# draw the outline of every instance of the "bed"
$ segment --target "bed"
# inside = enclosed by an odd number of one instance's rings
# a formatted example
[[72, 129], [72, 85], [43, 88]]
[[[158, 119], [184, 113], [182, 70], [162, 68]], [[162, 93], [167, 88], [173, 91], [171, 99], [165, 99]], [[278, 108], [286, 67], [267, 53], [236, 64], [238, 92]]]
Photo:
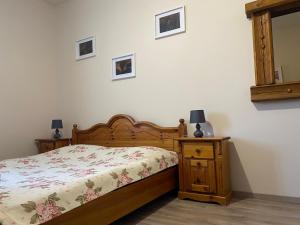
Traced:
[[[76, 161], [71, 160], [74, 164], [78, 164], [83, 168], [88, 167], [89, 163], [96, 165], [102, 165], [100, 172], [104, 171], [108, 162], [104, 160], [104, 165], [102, 158], [109, 157], [110, 163], [113, 164], [123, 163], [127, 167], [128, 171], [122, 169], [120, 175], [116, 172], [111, 172], [106, 177], [102, 176], [101, 179], [108, 179], [111, 175], [112, 186], [117, 186], [119, 189], [107, 190], [94, 183], [93, 176], [89, 174], [85, 181], [87, 192], [77, 197], [78, 206], [68, 210], [66, 206], [71, 205], [67, 200], [64, 205], [54, 203], [60, 201], [59, 194], [61, 190], [58, 189], [50, 195], [45, 196], [47, 201], [41, 206], [33, 200], [24, 202], [21, 206], [26, 212], [30, 213], [30, 223], [35, 224], [41, 223], [47, 225], [95, 225], [108, 224], [131, 212], [145, 204], [170, 191], [177, 187], [177, 168], [174, 155], [178, 148], [172, 139], [186, 135], [186, 127], [184, 120], [180, 120], [179, 127], [174, 127], [164, 128], [149, 122], [136, 122], [132, 117], [125, 115], [115, 115], [105, 124], [98, 124], [86, 130], [79, 130], [77, 125], [74, 125], [72, 135], [73, 146], [64, 148], [37, 156], [9, 161], [7, 163], [17, 163], [20, 161], [26, 166], [35, 164], [29, 161], [43, 161], [46, 166], [49, 160], [66, 160], [74, 157], [66, 154], [69, 151], [77, 151], [76, 156]], [[42, 211], [45, 204], [51, 205], [50, 210], [59, 211], [54, 218], [48, 221], [40, 217], [35, 213], [38, 209]], [[82, 178], [87, 175], [77, 170], [64, 168], [61, 175], [66, 181], [71, 177], [65, 174], [70, 172], [79, 178], [73, 181], [73, 183], [82, 183]], [[5, 200], [6, 193], [1, 188], [0, 182], [0, 202]], [[140, 180], [129, 173], [130, 171], [139, 171]], [[95, 163], [94, 157], [97, 153], [101, 159], [99, 164]], [[143, 160], [148, 160], [141, 163], [138, 159], [140, 154], [144, 155]], [[0, 204], [0, 218], [5, 216], [5, 210], [3, 213]], [[2, 224], [7, 225], [18, 224], [11, 221]], [[89, 149], [84, 152], [82, 156], [80, 154], [81, 149]], [[52, 154], [63, 154], [59, 157], [52, 157]], [[58, 187], [60, 182], [64, 182], [64, 180], [56, 180]], [[5, 165], [2, 165], [2, 171], [5, 171]], [[23, 185], [32, 185], [29, 181]], [[40, 197], [44, 191], [40, 189]], [[23, 171], [24, 175], [26, 176], [26, 171]], [[130, 159], [136, 162], [131, 163]], [[127, 153], [122, 155], [122, 151]], [[65, 164], [60, 162], [60, 166]], [[116, 154], [115, 158], [111, 156]], [[86, 170], [92, 173], [94, 171]]]

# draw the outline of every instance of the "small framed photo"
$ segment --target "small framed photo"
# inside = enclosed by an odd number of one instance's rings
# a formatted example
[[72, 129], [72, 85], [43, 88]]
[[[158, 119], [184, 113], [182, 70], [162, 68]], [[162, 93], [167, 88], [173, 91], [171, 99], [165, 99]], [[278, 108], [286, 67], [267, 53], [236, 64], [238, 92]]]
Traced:
[[117, 57], [112, 59], [112, 80], [116, 80], [128, 78], [132, 78], [136, 76], [135, 71], [135, 54], [128, 54], [123, 56]]
[[277, 66], [279, 67], [275, 68], [275, 83], [277, 84], [281, 84], [283, 83], [283, 79], [282, 66]]
[[155, 38], [157, 39], [184, 32], [186, 31], [185, 18], [185, 8], [186, 7], [182, 6], [171, 10], [160, 13], [156, 15], [155, 16]]
[[95, 38], [96, 37], [90, 37], [88, 38], [87, 38], [76, 41], [76, 60], [80, 60], [95, 56], [96, 56]]

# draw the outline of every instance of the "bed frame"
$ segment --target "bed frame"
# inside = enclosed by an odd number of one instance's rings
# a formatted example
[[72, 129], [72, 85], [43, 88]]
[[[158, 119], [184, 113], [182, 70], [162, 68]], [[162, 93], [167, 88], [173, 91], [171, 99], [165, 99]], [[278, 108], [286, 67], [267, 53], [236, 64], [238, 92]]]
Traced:
[[[44, 224], [45, 225], [106, 225], [115, 221], [160, 196], [177, 188], [178, 182], [177, 167], [173, 167], [159, 173], [137, 182], [125, 186], [98, 198], [84, 205], [74, 209]], [[86, 130], [79, 130], [77, 124], [73, 125], [72, 140], [72, 144], [87, 144], [100, 145], [109, 147], [113, 147], [154, 146], [174, 151], [178, 151], [178, 146], [174, 146], [173, 138], [186, 136], [187, 129], [183, 119], [180, 119], [180, 123], [178, 127], [161, 127], [149, 122], [136, 122], [130, 115], [114, 115], [106, 124], [98, 124]]]

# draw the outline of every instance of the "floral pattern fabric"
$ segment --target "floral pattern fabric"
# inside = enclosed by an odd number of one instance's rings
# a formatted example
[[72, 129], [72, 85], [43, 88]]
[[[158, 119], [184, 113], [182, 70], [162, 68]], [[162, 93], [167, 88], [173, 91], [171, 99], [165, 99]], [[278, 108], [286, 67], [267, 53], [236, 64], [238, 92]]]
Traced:
[[177, 153], [154, 147], [135, 147], [113, 148], [89, 145], [75, 145], [61, 148], [42, 154], [24, 158], [0, 161], [0, 224], [5, 225], [18, 225], [41, 224], [50, 220], [60, 215], [116, 189], [145, 178], [170, 167], [175, 166], [178, 162]]

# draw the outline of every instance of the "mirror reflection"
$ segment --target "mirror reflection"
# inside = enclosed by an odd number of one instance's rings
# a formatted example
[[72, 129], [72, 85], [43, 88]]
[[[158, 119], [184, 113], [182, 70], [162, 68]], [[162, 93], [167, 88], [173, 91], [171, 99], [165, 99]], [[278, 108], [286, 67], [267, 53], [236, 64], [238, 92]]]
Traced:
[[278, 17], [272, 19], [273, 33], [274, 56], [275, 66], [275, 79], [276, 83], [285, 83], [297, 81], [300, 81], [300, 12], [294, 13]]

